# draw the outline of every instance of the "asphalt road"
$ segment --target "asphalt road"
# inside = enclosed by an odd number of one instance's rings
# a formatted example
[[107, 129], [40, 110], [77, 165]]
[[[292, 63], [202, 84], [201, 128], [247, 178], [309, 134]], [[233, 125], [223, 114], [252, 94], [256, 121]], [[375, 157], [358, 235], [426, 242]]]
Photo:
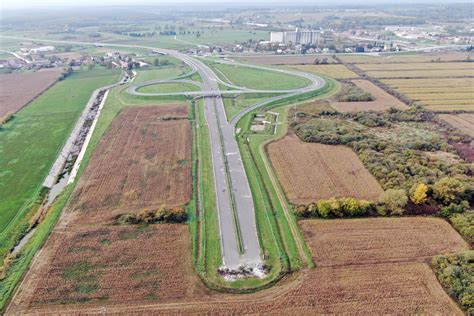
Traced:
[[[226, 268], [235, 269], [242, 265], [254, 266], [262, 262], [260, 252], [260, 248], [255, 217], [255, 209], [247, 177], [235, 137], [233, 125], [229, 124], [227, 120], [222, 99], [218, 97], [204, 97], [205, 115], [210, 134], [213, 165], [221, 239], [223, 263]], [[203, 80], [202, 86], [204, 90], [219, 92], [218, 81], [216, 76], [212, 70], [202, 62], [194, 59], [188, 60], [186, 55], [187, 61], [196, 68]]]
[[[277, 100], [312, 91], [322, 87], [325, 83], [324, 79], [314, 75], [291, 70], [271, 69], [270, 70], [293, 76], [299, 76], [309, 80], [310, 84], [306, 87], [290, 90], [255, 90], [244, 87], [237, 87], [241, 90], [232, 90], [227, 92], [235, 94], [254, 92], [277, 93], [281, 94], [250, 106], [239, 113], [228, 123], [221, 95], [224, 91], [219, 91], [219, 84], [231, 85], [224, 82], [205, 64], [201, 61], [176, 52], [172, 55], [183, 60], [201, 75], [203, 81], [201, 91], [188, 92], [175, 94], [192, 94], [208, 96], [204, 98], [205, 114], [210, 133], [214, 175], [219, 219], [222, 255], [224, 266], [230, 269], [235, 269], [243, 265], [255, 266], [261, 262], [260, 248], [255, 217], [255, 209], [251, 192], [239, 149], [235, 137], [235, 125], [244, 115], [264, 105]], [[129, 88], [128, 92], [134, 95], [149, 95], [153, 96], [168, 95], [174, 95], [175, 93], [142, 93], [135, 91], [139, 88], [148, 85], [158, 83], [157, 81], [149, 81]], [[265, 70], [269, 68], [228, 61], [221, 61], [224, 63]], [[159, 82], [170, 82], [173, 80], [163, 80]]]
[[[293, 71], [270, 69], [293, 75], [297, 75], [311, 79], [311, 84], [307, 87], [293, 90], [277, 91], [284, 94], [250, 106], [236, 116], [231, 122], [227, 121], [224, 107], [219, 89], [219, 83], [233, 87], [237, 87], [222, 81], [207, 65], [201, 61], [173, 50], [135, 45], [48, 40], [40, 40], [44, 42], [77, 44], [88, 45], [98, 45], [106, 47], [121, 47], [150, 49], [170, 55], [182, 60], [200, 74], [203, 81], [201, 86], [202, 90], [211, 92], [209, 97], [204, 97], [205, 117], [209, 127], [219, 222], [222, 255], [224, 268], [235, 269], [241, 266], [254, 266], [262, 262], [260, 247], [257, 230], [254, 205], [249, 184], [235, 136], [235, 125], [242, 116], [254, 109], [276, 100], [314, 90], [321, 87], [325, 83], [322, 78], [304, 73]], [[134, 94], [138, 87], [129, 91]], [[264, 69], [266, 67], [252, 66], [251, 67]], [[179, 80], [185, 78], [181, 77], [169, 80]], [[251, 89], [240, 89], [245, 92]], [[155, 83], [164, 81], [158, 79]], [[19, 38], [23, 40], [28, 38]]]

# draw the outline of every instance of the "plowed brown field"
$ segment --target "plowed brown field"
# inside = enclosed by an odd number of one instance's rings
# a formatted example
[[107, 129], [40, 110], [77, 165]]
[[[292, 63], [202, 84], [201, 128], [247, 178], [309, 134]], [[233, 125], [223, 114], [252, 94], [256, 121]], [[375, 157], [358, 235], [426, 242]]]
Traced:
[[403, 109], [407, 109], [409, 107], [407, 105], [400, 101], [395, 97], [389, 94], [371, 82], [367, 80], [352, 80], [353, 83], [363, 90], [369, 93], [373, 96], [374, 100], [367, 102], [331, 102], [331, 106], [340, 112], [352, 112], [367, 111], [371, 110], [376, 111], [383, 111], [387, 110], [392, 107]]
[[343, 146], [336, 146], [301, 142], [297, 136], [292, 134], [276, 142], [271, 143], [267, 148], [270, 160], [282, 185], [288, 199], [292, 204], [305, 204], [314, 202], [321, 199], [327, 199], [333, 197], [352, 197], [360, 199], [374, 200], [383, 192], [382, 188], [375, 178], [367, 171], [358, 157], [350, 148]]
[[466, 243], [447, 221], [435, 218], [423, 218], [377, 218], [336, 220], [332, 221], [326, 220], [308, 220], [300, 221], [300, 226], [310, 246], [313, 250], [313, 258], [317, 266], [329, 266], [371, 264], [385, 262], [425, 261], [440, 253], [461, 251], [466, 248]]
[[98, 145], [76, 190], [73, 197], [73, 208], [91, 213], [87, 220], [95, 221], [97, 217], [106, 216], [112, 216], [124, 211], [133, 211], [145, 208], [156, 208], [163, 204], [171, 206], [177, 206], [185, 204], [190, 198], [192, 188], [191, 173], [191, 132], [189, 120], [183, 119], [162, 120], [163, 117], [186, 117], [187, 111], [185, 106], [161, 106], [157, 107], [125, 108], [113, 122]]
[[8, 74], [0, 74], [0, 118], [1, 118], [8, 113], [14, 113], [21, 109], [26, 104], [56, 82], [58, 76], [62, 69], [58, 68], [51, 69], [46, 69], [35, 72], [31, 72]]
[[[63, 230], [68, 237], [57, 235], [49, 240], [40, 258], [34, 265], [10, 307], [9, 313], [62, 314], [87, 314], [105, 312], [126, 315], [139, 313], [144, 314], [296, 314], [300, 315], [319, 314], [425, 314], [462, 315], [461, 311], [443, 290], [429, 266], [421, 261], [427, 260], [425, 256], [443, 251], [454, 252], [466, 246], [454, 230], [447, 224], [438, 219], [424, 218], [393, 218], [387, 219], [373, 218], [357, 220], [306, 220], [301, 223], [305, 236], [313, 252], [317, 267], [293, 276], [270, 289], [252, 294], [240, 295], [221, 294], [205, 290], [198, 280], [191, 275], [190, 237], [186, 228], [181, 225], [155, 225], [148, 230], [126, 227], [106, 227], [86, 235], [79, 231]], [[96, 298], [80, 301], [61, 301], [59, 297], [77, 298], [78, 294], [71, 294], [77, 284], [71, 282], [77, 274], [67, 268], [85, 261], [90, 262], [90, 269], [83, 269], [86, 280], [97, 280], [101, 283], [100, 294], [82, 293], [82, 296]], [[320, 264], [325, 260], [333, 260], [333, 265]], [[405, 259], [400, 262], [391, 262], [392, 257]], [[108, 262], [110, 272], [103, 265]], [[334, 254], [327, 253], [330, 246]], [[405, 257], [407, 247], [410, 255]], [[388, 234], [392, 236], [391, 240], [386, 239]], [[137, 247], [137, 242], [144, 247]]]
[[106, 304], [120, 304], [126, 302], [152, 301], [164, 303], [191, 296], [197, 296], [205, 290], [192, 270], [190, 237], [187, 226], [179, 224], [162, 224], [146, 226], [107, 226], [68, 229], [60, 231], [56, 230], [49, 240], [42, 255], [45, 259], [34, 267], [30, 273], [41, 277], [29, 278], [18, 294], [14, 309], [28, 309], [32, 311], [45, 305], [64, 305], [83, 303], [87, 305]]

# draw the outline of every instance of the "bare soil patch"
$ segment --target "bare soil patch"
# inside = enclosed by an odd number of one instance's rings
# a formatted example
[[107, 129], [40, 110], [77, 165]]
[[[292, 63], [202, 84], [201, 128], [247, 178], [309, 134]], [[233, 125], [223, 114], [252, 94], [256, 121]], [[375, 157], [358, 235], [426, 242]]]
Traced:
[[411, 217], [413, 218], [378, 218], [331, 220], [308, 220], [300, 221], [300, 226], [313, 253], [313, 258], [317, 266], [329, 266], [375, 264], [379, 263], [415, 261], [425, 262], [437, 254], [465, 250], [468, 246], [448, 222], [435, 218]]
[[383, 191], [379, 183], [366, 169], [355, 153], [347, 147], [302, 142], [297, 136], [292, 134], [276, 142], [271, 143], [267, 148], [270, 160], [290, 202], [294, 204], [307, 204], [322, 199], [327, 199], [333, 197], [352, 197], [360, 199], [375, 200]]
[[330, 105], [340, 112], [352, 112], [367, 111], [371, 110], [376, 111], [383, 111], [387, 110], [391, 107], [405, 109], [409, 107], [395, 97], [389, 94], [371, 82], [367, 80], [352, 80], [353, 83], [363, 90], [369, 93], [374, 97], [374, 101], [362, 102], [332, 102]]
[[55, 83], [59, 75], [63, 70], [59, 68], [54, 68], [50, 69], [46, 69], [35, 72], [4, 74], [0, 74], [0, 119], [8, 113], [15, 113], [41, 93]]
[[93, 221], [112, 217], [120, 213], [152, 208], [157, 208], [163, 204], [170, 206], [179, 206], [185, 204], [189, 199], [192, 191], [191, 168], [191, 132], [189, 120], [183, 119], [164, 119], [175, 117], [187, 117], [187, 106], [176, 106], [136, 107], [124, 109], [113, 122], [99, 143], [73, 196], [73, 208], [81, 211], [90, 213], [86, 220]]

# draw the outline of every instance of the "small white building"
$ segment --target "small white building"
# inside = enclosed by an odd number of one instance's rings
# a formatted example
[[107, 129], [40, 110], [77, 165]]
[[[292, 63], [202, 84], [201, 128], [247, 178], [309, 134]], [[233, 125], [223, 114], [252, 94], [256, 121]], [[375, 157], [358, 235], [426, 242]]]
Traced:
[[33, 48], [29, 50], [29, 53], [32, 54], [44, 53], [45, 52], [54, 51], [55, 47], [53, 46], [43, 46], [41, 47]]

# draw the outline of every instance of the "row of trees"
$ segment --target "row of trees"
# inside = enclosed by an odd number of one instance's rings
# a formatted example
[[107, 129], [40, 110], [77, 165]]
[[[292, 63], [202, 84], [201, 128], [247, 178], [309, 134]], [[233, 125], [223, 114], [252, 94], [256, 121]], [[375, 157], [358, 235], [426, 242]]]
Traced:
[[144, 210], [137, 213], [122, 214], [116, 218], [116, 224], [141, 224], [164, 223], [184, 223], [187, 219], [187, 214], [184, 208], [180, 207], [169, 207], [166, 205], [162, 205], [159, 209], [155, 210]]
[[64, 68], [64, 69], [62, 73], [58, 75], [58, 80], [61, 81], [68, 77], [69, 75], [73, 73], [73, 68], [69, 66], [70, 67]]
[[441, 179], [432, 186], [422, 183], [413, 186], [413, 188], [407, 192], [403, 189], [390, 189], [385, 191], [376, 202], [371, 202], [364, 200], [358, 200], [354, 198], [331, 198], [327, 200], [323, 200], [307, 205], [300, 205], [295, 207], [294, 212], [299, 217], [306, 218], [310, 217], [325, 218], [357, 217], [368, 216], [397, 216], [406, 214], [409, 203], [412, 209], [422, 205], [430, 205], [443, 216], [449, 217], [454, 214], [461, 214], [469, 209], [468, 199], [472, 199], [473, 190], [467, 190], [465, 185], [456, 179], [447, 177]]

